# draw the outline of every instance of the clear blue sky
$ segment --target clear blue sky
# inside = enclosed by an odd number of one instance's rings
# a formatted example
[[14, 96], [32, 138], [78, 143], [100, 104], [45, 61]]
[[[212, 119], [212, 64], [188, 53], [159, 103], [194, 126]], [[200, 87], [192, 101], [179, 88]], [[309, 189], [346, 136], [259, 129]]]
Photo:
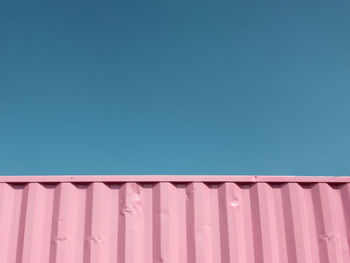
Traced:
[[30, 1], [26, 3], [6, 0], [0, 2], [0, 174], [249, 174], [330, 175], [350, 175], [350, 1], [160, 1]]

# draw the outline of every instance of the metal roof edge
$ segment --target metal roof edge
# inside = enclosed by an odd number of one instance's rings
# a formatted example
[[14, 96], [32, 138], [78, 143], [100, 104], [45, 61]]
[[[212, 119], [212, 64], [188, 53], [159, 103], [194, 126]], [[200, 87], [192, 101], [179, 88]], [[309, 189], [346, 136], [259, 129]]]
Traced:
[[350, 183], [350, 176], [275, 176], [271, 175], [267, 176], [261, 175], [262, 176], [240, 175], [49, 175], [37, 175], [33, 176], [0, 176], [0, 182], [7, 183], [21, 183], [36, 182], [41, 183], [56, 182], [60, 183], [61, 182], [262, 182], [279, 182], [283, 183], [294, 182], [316, 183], [320, 182], [333, 183]]

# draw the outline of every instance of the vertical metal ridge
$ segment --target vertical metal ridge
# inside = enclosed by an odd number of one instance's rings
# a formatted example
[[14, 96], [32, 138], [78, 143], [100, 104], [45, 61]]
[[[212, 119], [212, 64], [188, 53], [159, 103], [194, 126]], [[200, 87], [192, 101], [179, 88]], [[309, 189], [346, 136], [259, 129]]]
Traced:
[[24, 185], [19, 186], [17, 185], [11, 185], [12, 198], [13, 202], [11, 218], [11, 235], [9, 241], [9, 247], [8, 262], [16, 262], [17, 255], [19, 243], [19, 236], [20, 224], [22, 209], [23, 194], [24, 190]]
[[226, 200], [227, 196], [227, 187], [226, 183], [225, 183], [218, 187], [218, 204], [220, 212], [218, 215], [219, 216], [220, 234], [220, 243], [221, 248], [220, 255], [221, 262], [225, 261], [229, 263], [233, 262], [233, 256], [230, 248], [234, 246], [234, 241], [230, 239], [231, 235], [230, 234], [230, 226], [229, 222], [227, 204]]
[[278, 235], [276, 225], [277, 225], [276, 218], [276, 214], [274, 204], [274, 199], [271, 188], [267, 183], [257, 183], [252, 190], [258, 203], [257, 208], [259, 212], [259, 216], [256, 220], [260, 220], [260, 227], [259, 231], [261, 235], [262, 245], [262, 257], [264, 262], [269, 263], [277, 263], [281, 260], [279, 258], [280, 244], [278, 240]]
[[325, 240], [321, 240], [325, 234], [325, 224], [322, 209], [322, 207], [319, 187], [318, 184], [312, 188], [312, 204], [314, 208], [314, 219], [316, 231], [316, 237], [319, 256], [319, 258], [320, 262], [325, 263], [329, 262], [329, 256], [327, 246]]
[[260, 253], [260, 260], [264, 262], [279, 262], [279, 256], [278, 254], [279, 246], [276, 227], [276, 218], [274, 206], [274, 199], [271, 193], [271, 189], [268, 189], [270, 186], [265, 183], [257, 183], [252, 187], [251, 192], [252, 196], [251, 201], [251, 206], [252, 210], [254, 235], [255, 248], [258, 254]]
[[91, 235], [92, 237], [92, 224], [93, 218], [92, 220], [93, 214], [92, 216], [93, 210], [92, 212], [93, 206], [93, 201], [94, 189], [93, 185], [96, 183], [93, 183], [88, 186], [86, 193], [85, 202], [85, 209], [84, 214], [85, 218], [84, 227], [83, 250], [83, 262], [89, 263], [94, 261], [92, 260], [93, 255], [90, 240]]
[[189, 242], [188, 244], [190, 232], [189, 222], [187, 219], [187, 215], [190, 210], [188, 208], [188, 204], [187, 185], [189, 184], [177, 184], [176, 186], [178, 206], [178, 216], [177, 218], [179, 227], [178, 230], [178, 245], [179, 251], [178, 249], [179, 258], [179, 262], [188, 263], [190, 263], [189, 255], [188, 251], [191, 244]]
[[348, 240], [349, 233], [347, 224], [348, 225], [350, 221], [346, 221], [345, 218], [346, 218], [342, 200], [342, 193], [343, 185], [331, 185], [328, 187], [329, 192], [332, 197], [333, 217], [333, 222], [335, 226], [337, 232], [336, 237], [336, 242], [340, 253], [341, 263], [350, 262], [350, 254]]
[[56, 239], [58, 234], [59, 216], [61, 192], [62, 184], [60, 184], [54, 189], [53, 202], [53, 211], [51, 221], [51, 228], [50, 247], [49, 262], [56, 262], [57, 245], [57, 241]]
[[[257, 258], [261, 262], [261, 252], [262, 250], [261, 243], [259, 244], [261, 249], [260, 251], [255, 249], [255, 248], [259, 246], [255, 243], [261, 241], [261, 239], [256, 241], [255, 237], [256, 237], [254, 224], [253, 217], [253, 212], [254, 208], [252, 206], [252, 190], [255, 184], [240, 184], [239, 186], [241, 190], [242, 204], [244, 206], [242, 210], [243, 214], [244, 222], [245, 234], [246, 262], [255, 262]], [[257, 221], [260, 223], [260, 220]], [[261, 235], [257, 237], [261, 237]]]
[[120, 248], [120, 258], [121, 262], [126, 262], [135, 263], [142, 262], [143, 255], [143, 218], [142, 195], [142, 188], [135, 183], [127, 183], [122, 186], [122, 190], [120, 198], [121, 204], [121, 209], [120, 213], [121, 227], [123, 227], [124, 231], [125, 232], [120, 234], [118, 242], [124, 241]]
[[143, 234], [144, 236], [142, 245], [143, 249], [143, 262], [153, 262], [155, 245], [158, 245], [153, 241], [156, 237], [155, 234], [158, 228], [154, 223], [156, 217], [155, 204], [154, 205], [155, 199], [154, 192], [155, 186], [152, 182], [151, 184], [141, 184], [142, 189], [143, 209], [144, 213], [143, 214]]
[[290, 262], [288, 263], [298, 262], [295, 234], [295, 229], [294, 231], [295, 226], [293, 220], [292, 206], [290, 196], [290, 190], [288, 185], [282, 185], [276, 189], [280, 194], [279, 198], [275, 198], [277, 203], [278, 201], [279, 205], [276, 210], [277, 215], [279, 216], [277, 222], [279, 222], [276, 227], [282, 228], [280, 235], [281, 245], [283, 249], [280, 254], [283, 259], [283, 262]]
[[221, 258], [222, 262], [246, 262], [247, 260], [245, 251], [246, 241], [245, 224], [243, 210], [243, 200], [241, 190], [236, 184], [232, 183], [223, 183], [219, 188], [219, 197], [220, 219], [221, 252]]
[[259, 262], [270, 263], [265, 261], [264, 257], [263, 248], [263, 238], [261, 229], [262, 227], [261, 225], [262, 223], [260, 219], [259, 199], [258, 192], [258, 184], [256, 183], [249, 189], [250, 191], [250, 202], [252, 229], [253, 238], [254, 250], [254, 256], [255, 262]]
[[312, 258], [314, 262], [321, 262], [320, 257], [319, 247], [319, 243], [318, 226], [316, 225], [316, 221], [321, 219], [315, 214], [317, 213], [315, 205], [314, 206], [313, 193], [315, 188], [315, 184], [306, 185], [302, 184], [302, 190], [306, 208], [304, 212], [305, 212], [303, 216], [304, 224], [306, 224], [308, 229], [310, 244], [311, 249], [310, 253]]
[[0, 238], [0, 262], [10, 262], [9, 254], [11, 253], [10, 246], [10, 237], [12, 233], [11, 223], [13, 214], [12, 212], [14, 204], [13, 205], [14, 200], [14, 196], [13, 190], [8, 184], [4, 183], [0, 183], [0, 227], [1, 231]]
[[341, 187], [340, 192], [341, 203], [343, 212], [343, 217], [345, 228], [345, 230], [343, 238], [344, 246], [348, 247], [347, 248], [347, 251], [348, 261], [350, 261], [350, 186], [349, 184], [345, 184], [345, 185]]
[[[78, 241], [76, 228], [75, 223], [77, 216], [77, 190], [73, 184], [69, 183], [61, 183], [55, 190], [54, 203], [54, 207], [58, 210], [54, 212], [53, 217], [54, 224], [52, 234], [52, 245], [50, 255], [50, 262], [62, 263], [69, 262], [76, 262], [76, 246]], [[85, 222], [79, 222], [80, 225]]]
[[192, 236], [193, 246], [194, 250], [190, 251], [190, 257], [194, 259], [193, 263], [194, 262], [203, 263], [211, 261], [212, 255], [212, 246], [211, 242], [212, 238], [211, 213], [209, 189], [205, 184], [201, 183], [194, 183], [189, 186], [187, 190], [188, 192], [190, 205], [189, 208], [192, 208], [192, 212], [188, 214], [189, 216], [188, 218], [191, 222], [193, 228], [192, 231], [193, 238]]
[[17, 259], [20, 262], [39, 262], [44, 261], [44, 257], [48, 254], [45, 248], [48, 248], [45, 241], [45, 232], [50, 232], [51, 225], [45, 223], [51, 218], [51, 211], [46, 206], [46, 202], [50, 199], [45, 188], [40, 183], [29, 183], [25, 188], [23, 198], [20, 225], [21, 223], [19, 234], [18, 244]]
[[319, 241], [321, 261], [326, 262], [343, 262], [342, 253], [340, 249], [339, 238], [340, 235], [337, 224], [335, 224], [334, 214], [335, 216], [333, 196], [330, 192], [330, 186], [325, 183], [318, 183], [315, 187], [313, 196], [315, 204], [317, 208], [317, 216], [320, 218], [315, 222], [318, 227]]
[[316, 259], [312, 257], [312, 249], [310, 245], [310, 235], [309, 228], [306, 222], [307, 209], [304, 197], [304, 193], [301, 187], [296, 183], [290, 183], [285, 186], [285, 190], [283, 198], [285, 204], [289, 209], [285, 208], [285, 213], [286, 219], [290, 222], [286, 223], [289, 225], [288, 231], [290, 232], [290, 235], [287, 235], [287, 239], [288, 245], [293, 252], [293, 256], [289, 256], [289, 262], [307, 263], [312, 262], [316, 262]]
[[275, 222], [276, 234], [278, 246], [277, 257], [278, 255], [279, 262], [296, 262], [296, 256], [293, 231], [292, 230], [294, 226], [293, 225], [290, 215], [291, 208], [287, 192], [288, 192], [284, 184], [280, 184], [268, 183], [271, 194], [275, 200], [273, 204], [275, 216], [274, 218]]
[[45, 200], [46, 202], [45, 188], [38, 183], [31, 183], [26, 187], [28, 187], [26, 199], [26, 209], [23, 218], [25, 218], [25, 225], [23, 231], [23, 238], [22, 257], [21, 262], [38, 262], [42, 261], [42, 257], [44, 253], [43, 248], [43, 242], [44, 231], [48, 231], [45, 228], [44, 230], [45, 214], [50, 211], [45, 211]]
[[287, 235], [289, 234], [288, 219], [285, 215], [285, 204], [286, 204], [284, 198], [283, 199], [285, 190], [283, 184], [268, 183], [268, 187], [269, 189], [270, 195], [273, 199], [273, 205], [276, 225], [274, 227], [276, 228], [275, 232], [277, 233], [279, 247], [278, 245], [278, 254], [279, 262], [289, 262], [289, 259], [292, 255], [290, 248], [287, 246], [289, 245]]
[[328, 263], [330, 258], [329, 257], [329, 251], [326, 243], [325, 236], [327, 235], [326, 230], [326, 225], [324, 216], [324, 212], [322, 211], [323, 207], [321, 198], [319, 184], [317, 184], [312, 188], [311, 192], [312, 198], [312, 204], [314, 208], [314, 219], [316, 231], [316, 237], [319, 256], [319, 258], [320, 262], [324, 263]]
[[162, 262], [167, 255], [163, 251], [163, 247], [166, 246], [163, 236], [166, 235], [166, 229], [164, 229], [164, 224], [162, 221], [162, 213], [168, 214], [167, 208], [162, 206], [162, 202], [166, 202], [166, 197], [167, 199], [166, 193], [162, 193], [162, 187], [161, 182], [154, 187], [153, 192], [153, 216], [154, 214], [153, 221], [153, 262]]
[[220, 211], [219, 190], [220, 184], [207, 184], [210, 189], [210, 204], [211, 210], [210, 208], [211, 213], [212, 237], [211, 243], [212, 245], [212, 256], [211, 261], [216, 261], [221, 260], [222, 256], [221, 255], [221, 243], [220, 222]]
[[193, 186], [193, 182], [186, 187], [186, 224], [187, 230], [186, 228], [187, 254], [187, 262], [196, 263], [196, 254], [195, 237], [196, 233], [195, 226], [194, 218], [195, 220], [194, 209], [195, 211], [194, 202]]
[[108, 258], [109, 244], [108, 236], [110, 209], [110, 202], [109, 189], [102, 183], [93, 183], [87, 188], [86, 198], [85, 221], [85, 231], [84, 262], [108, 262]]
[[120, 204], [119, 200], [120, 190], [120, 185], [110, 185], [106, 187], [108, 187], [110, 192], [110, 216], [108, 224], [110, 226], [107, 230], [109, 233], [109, 248], [108, 255], [109, 259], [108, 262], [118, 262], [118, 244], [119, 242], [118, 237], [121, 230], [119, 227]]
[[126, 192], [126, 184], [123, 184], [121, 188], [119, 189], [118, 202], [119, 202], [118, 207], [118, 227], [117, 248], [117, 262], [125, 262], [126, 254], [125, 252], [126, 248], [125, 240], [126, 238], [126, 232], [125, 228], [126, 222], [125, 217], [123, 214], [123, 207], [125, 206]]
[[43, 233], [41, 240], [43, 248], [42, 258], [41, 262], [49, 262], [50, 256], [51, 243], [52, 231], [52, 221], [54, 210], [54, 197], [55, 189], [56, 185], [42, 185], [42, 190], [45, 192], [45, 196], [43, 197], [45, 201], [44, 208], [44, 219], [42, 223]]
[[28, 200], [29, 184], [27, 184], [23, 190], [22, 193], [21, 210], [19, 218], [19, 222], [17, 244], [16, 258], [16, 262], [22, 262], [23, 256], [23, 251], [24, 243], [25, 239], [24, 239], [26, 220], [26, 213], [28, 204]]
[[176, 217], [178, 216], [177, 209], [177, 201], [176, 190], [174, 186], [170, 183], [165, 182], [161, 182], [154, 187], [153, 198], [154, 215], [153, 226], [154, 231], [153, 246], [153, 262], [179, 262], [178, 249], [178, 239], [177, 237], [178, 221]]
[[86, 225], [87, 227], [86, 221], [91, 219], [91, 210], [88, 210], [87, 201], [93, 196], [89, 196], [89, 192], [88, 190], [92, 183], [87, 184], [77, 184], [75, 189], [77, 198], [77, 205], [75, 208], [77, 213], [76, 214], [74, 225], [76, 229], [76, 249], [75, 258], [76, 262], [84, 262], [84, 255], [87, 242], [86, 231], [87, 230]]

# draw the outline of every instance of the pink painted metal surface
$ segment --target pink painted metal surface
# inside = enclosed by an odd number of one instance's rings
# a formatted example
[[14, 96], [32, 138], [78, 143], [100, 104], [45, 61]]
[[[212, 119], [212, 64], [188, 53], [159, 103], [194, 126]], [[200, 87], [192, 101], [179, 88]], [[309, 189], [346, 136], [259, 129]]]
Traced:
[[350, 262], [350, 177], [341, 177], [203, 176], [2, 176], [0, 180], [0, 262], [51, 262], [119, 262], [134, 263], [169, 262], [190, 263], [247, 262], [262, 263], [301, 262], [305, 263], [320, 262]]

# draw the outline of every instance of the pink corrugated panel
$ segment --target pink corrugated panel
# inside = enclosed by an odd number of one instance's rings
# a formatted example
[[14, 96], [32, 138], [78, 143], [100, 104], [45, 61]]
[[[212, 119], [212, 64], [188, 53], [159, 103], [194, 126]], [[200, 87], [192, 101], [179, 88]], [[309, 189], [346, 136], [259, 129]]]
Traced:
[[277, 263], [350, 262], [350, 177], [216, 176], [12, 176], [2, 176], [0, 180], [0, 263], [23, 262], [39, 263], [43, 262], [58, 263], [102, 262], [151, 263], [155, 262], [184, 263], [217, 263], [221, 262], [234, 263]]

